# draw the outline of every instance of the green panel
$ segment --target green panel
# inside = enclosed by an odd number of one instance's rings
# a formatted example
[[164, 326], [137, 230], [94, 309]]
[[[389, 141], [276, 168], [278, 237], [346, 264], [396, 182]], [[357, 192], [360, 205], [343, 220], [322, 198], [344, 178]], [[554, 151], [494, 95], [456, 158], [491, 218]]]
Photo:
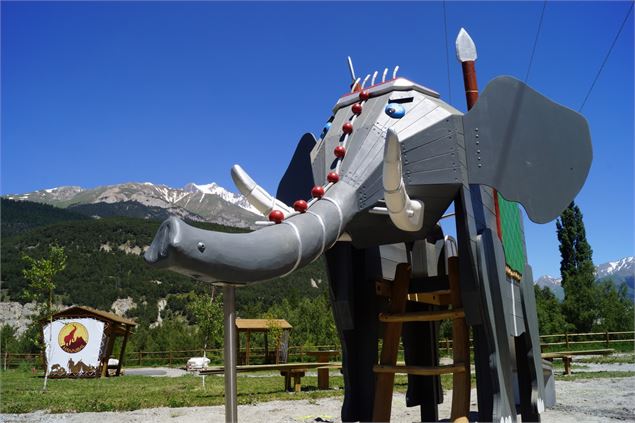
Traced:
[[521, 214], [517, 203], [505, 200], [500, 194], [497, 194], [499, 207], [503, 239], [502, 239], [505, 255], [506, 264], [513, 270], [522, 275], [525, 267], [524, 236], [521, 223]]

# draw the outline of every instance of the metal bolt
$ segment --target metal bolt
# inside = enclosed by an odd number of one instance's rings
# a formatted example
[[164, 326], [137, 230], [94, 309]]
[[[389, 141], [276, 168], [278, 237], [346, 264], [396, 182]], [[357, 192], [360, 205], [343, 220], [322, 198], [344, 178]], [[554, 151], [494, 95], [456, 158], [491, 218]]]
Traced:
[[480, 162], [478, 165], [479, 168], [483, 166], [482, 165]]
[[197, 246], [198, 250], [202, 253], [204, 252], [206, 247], [204, 243], [202, 242], [198, 242]]

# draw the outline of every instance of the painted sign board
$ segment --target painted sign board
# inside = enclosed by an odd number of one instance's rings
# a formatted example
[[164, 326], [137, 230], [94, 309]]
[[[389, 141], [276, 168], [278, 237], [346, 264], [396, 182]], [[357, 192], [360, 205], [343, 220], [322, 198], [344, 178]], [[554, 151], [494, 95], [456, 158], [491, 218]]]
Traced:
[[105, 344], [104, 323], [98, 320], [89, 318], [73, 318], [69, 319], [59, 319], [45, 325], [43, 332], [46, 349], [47, 368], [50, 377], [92, 377], [97, 375], [102, 348]]

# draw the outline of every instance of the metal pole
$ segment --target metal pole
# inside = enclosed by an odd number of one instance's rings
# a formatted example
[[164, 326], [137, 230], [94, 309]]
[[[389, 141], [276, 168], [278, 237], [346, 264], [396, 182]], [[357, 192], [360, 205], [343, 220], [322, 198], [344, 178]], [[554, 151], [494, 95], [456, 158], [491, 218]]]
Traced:
[[224, 367], [225, 389], [225, 421], [229, 423], [237, 422], [237, 395], [236, 372], [237, 342], [235, 326], [235, 287], [231, 285], [223, 285], [223, 292], [224, 318]]

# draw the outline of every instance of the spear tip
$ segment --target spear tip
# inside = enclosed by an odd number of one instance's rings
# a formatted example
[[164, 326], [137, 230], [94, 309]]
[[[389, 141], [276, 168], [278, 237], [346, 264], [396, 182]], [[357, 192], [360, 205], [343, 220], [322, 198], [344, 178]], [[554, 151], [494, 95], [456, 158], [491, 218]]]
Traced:
[[461, 28], [457, 36], [456, 41], [456, 54], [457, 58], [460, 62], [473, 61], [477, 60], [477, 54], [476, 47], [474, 42], [468, 33], [464, 28]]

